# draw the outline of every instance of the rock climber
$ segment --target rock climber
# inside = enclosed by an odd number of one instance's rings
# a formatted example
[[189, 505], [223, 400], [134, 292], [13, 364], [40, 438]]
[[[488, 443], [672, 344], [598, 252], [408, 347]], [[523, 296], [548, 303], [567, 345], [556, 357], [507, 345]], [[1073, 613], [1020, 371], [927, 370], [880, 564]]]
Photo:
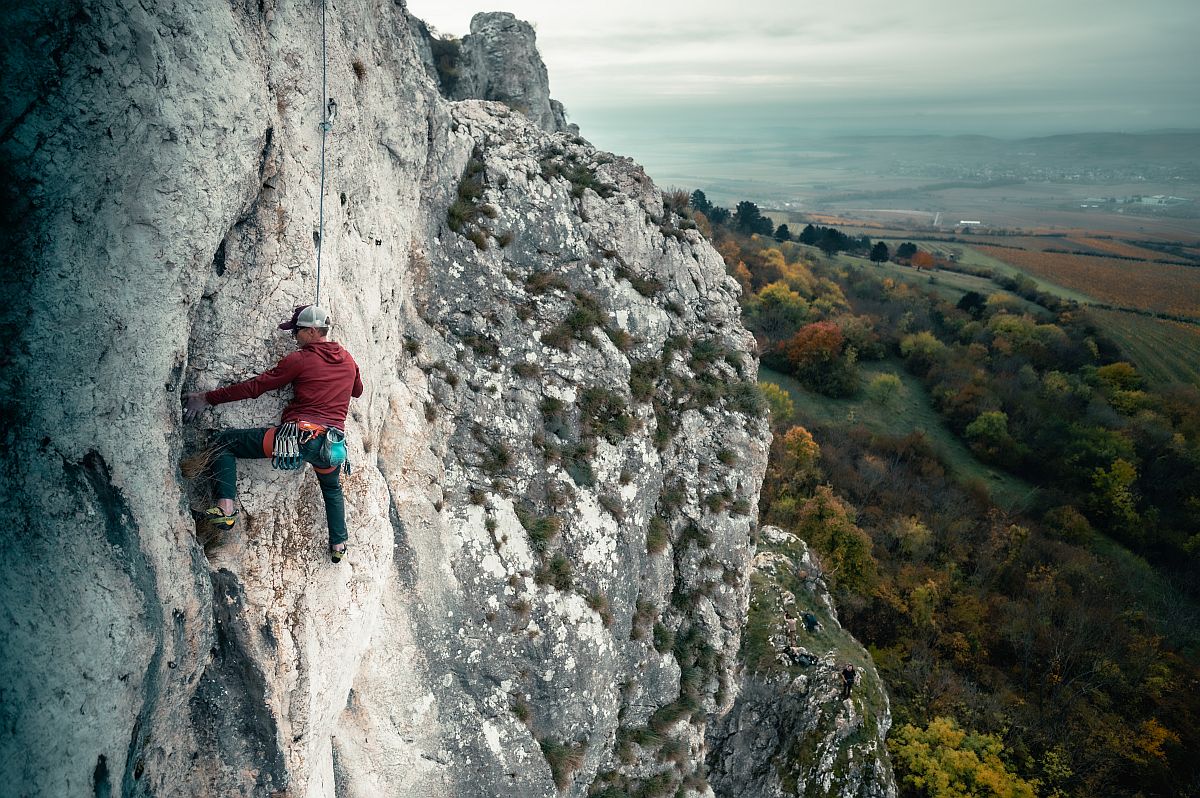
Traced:
[[291, 383], [295, 394], [283, 412], [280, 425], [275, 427], [224, 430], [217, 434], [213, 468], [217, 489], [217, 505], [205, 511], [205, 520], [216, 529], [230, 529], [236, 523], [236, 458], [273, 458], [273, 465], [285, 469], [301, 468], [305, 462], [312, 464], [322, 491], [329, 533], [329, 549], [333, 563], [339, 563], [346, 553], [347, 539], [340, 471], [345, 458], [344, 431], [350, 398], [362, 396], [364, 387], [358, 366], [348, 351], [337, 342], [326, 340], [333, 322], [325, 309], [316, 305], [296, 306], [291, 318], [277, 327], [292, 334], [299, 349], [283, 358], [271, 369], [251, 379], [211, 391], [188, 393], [185, 397], [185, 420], [192, 421], [208, 406], [257, 397]]
[[852, 663], [846, 663], [841, 672], [841, 676], [843, 680], [843, 687], [841, 697], [842, 700], [848, 699], [852, 688], [857, 678], [857, 672]]

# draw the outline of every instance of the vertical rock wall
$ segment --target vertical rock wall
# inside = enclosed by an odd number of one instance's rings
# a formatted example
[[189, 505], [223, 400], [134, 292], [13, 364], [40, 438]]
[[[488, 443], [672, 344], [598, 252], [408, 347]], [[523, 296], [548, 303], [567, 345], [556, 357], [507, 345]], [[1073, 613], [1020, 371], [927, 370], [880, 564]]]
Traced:
[[295, 796], [486, 796], [650, 792], [712, 795], [704, 777], [706, 723], [733, 705], [756, 501], [768, 440], [749, 337], [738, 321], [736, 290], [717, 254], [635, 165], [497, 103], [443, 100], [430, 77], [421, 27], [397, 1], [329, 5], [327, 87], [338, 108], [328, 142], [321, 298], [367, 381], [347, 420], [353, 473], [344, 477], [352, 552], [339, 567], [328, 562], [320, 494], [311, 473], [273, 471], [264, 460], [240, 464], [238, 527], [206, 544], [191, 512], [212, 502], [205, 479], [186, 479], [179, 464], [205, 447], [215, 429], [273, 424], [287, 393], [219, 407], [191, 426], [181, 423], [180, 395], [251, 377], [292, 348], [274, 327], [293, 305], [312, 301], [321, 178], [320, 3], [179, 2], [29, 3], [3, 17], [0, 153], [5, 172], [4, 327], [10, 335], [0, 366], [5, 459], [0, 464], [0, 521], [10, 533], [13, 564], [0, 575], [0, 779], [16, 795]]
[[[263, 461], [241, 464], [239, 527], [205, 549], [197, 540], [191, 511], [210, 502], [204, 481], [184, 479], [179, 464], [220, 427], [271, 424], [287, 397], [222, 406], [191, 427], [180, 423], [180, 394], [242, 379], [270, 365], [291, 347], [273, 329], [281, 316], [312, 297], [319, 183], [320, 25], [318, 4], [175, 2], [144, 6], [119, 2], [30, 5], [5, 18], [3, 151], [12, 220], [6, 231], [5, 449], [0, 514], [21, 560], [0, 579], [4, 687], [1, 777], [21, 795], [530, 795], [583, 794], [598, 777], [667, 780], [705, 790], [696, 768], [706, 715], [727, 699], [746, 593], [742, 579], [766, 440], [733, 291], [715, 251], [664, 209], [660, 194], [634, 165], [545, 132], [502, 106], [463, 102], [453, 113], [428, 79], [403, 5], [342, 3], [329, 16], [329, 91], [339, 108], [329, 143], [322, 290], [340, 339], [361, 363], [369, 387], [347, 419], [354, 473], [345, 480], [353, 553], [340, 567], [327, 562], [319, 492], [310, 474], [272, 471]], [[653, 750], [634, 750], [629, 735], [653, 723], [669, 737], [680, 765], [660, 766]], [[460, 189], [477, 165], [480, 189]]]

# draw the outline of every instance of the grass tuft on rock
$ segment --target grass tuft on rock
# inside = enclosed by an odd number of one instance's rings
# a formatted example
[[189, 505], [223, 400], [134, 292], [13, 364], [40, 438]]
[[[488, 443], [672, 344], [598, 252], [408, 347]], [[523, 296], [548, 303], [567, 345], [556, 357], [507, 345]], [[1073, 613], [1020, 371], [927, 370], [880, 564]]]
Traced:
[[550, 768], [553, 780], [558, 790], [563, 791], [571, 784], [572, 776], [583, 766], [587, 746], [583, 743], [565, 744], [552, 738], [544, 738], [538, 741], [543, 754]]

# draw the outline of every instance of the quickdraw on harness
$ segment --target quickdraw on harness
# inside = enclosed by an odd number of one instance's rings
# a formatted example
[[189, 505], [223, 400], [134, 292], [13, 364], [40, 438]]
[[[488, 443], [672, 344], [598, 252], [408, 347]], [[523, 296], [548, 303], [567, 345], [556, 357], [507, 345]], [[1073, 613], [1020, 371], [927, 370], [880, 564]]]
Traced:
[[274, 446], [272, 460], [272, 466], [277, 469], [284, 470], [299, 470], [304, 464], [300, 449], [300, 431], [297, 423], [293, 421], [282, 424], [276, 431], [274, 438]]

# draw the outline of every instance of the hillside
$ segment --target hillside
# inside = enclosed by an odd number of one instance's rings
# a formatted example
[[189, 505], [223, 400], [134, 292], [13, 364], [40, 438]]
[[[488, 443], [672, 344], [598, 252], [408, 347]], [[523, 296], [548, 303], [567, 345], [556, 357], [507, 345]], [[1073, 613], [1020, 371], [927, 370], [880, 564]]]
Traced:
[[1196, 621], [1200, 613], [1195, 511], [1200, 490], [1200, 397], [1193, 388], [1153, 378], [1131, 363], [1097, 319], [1049, 281], [1035, 282], [1013, 266], [985, 274], [970, 255], [970, 242], [954, 241], [955, 261], [938, 263], [927, 240], [896, 262], [871, 260], [882, 242], [816, 224], [780, 230], [748, 200], [725, 210], [697, 190], [689, 201], [698, 227], [709, 229], [731, 275], [741, 282], [743, 320], [758, 342], [775, 435], [762, 496], [762, 518], [805, 539], [838, 602], [842, 624], [867, 646], [890, 692], [895, 725], [887, 741], [902, 796], [935, 796], [946, 780], [992, 784], [995, 795], [1188, 795], [1198, 776], [1191, 753], [1200, 742]]

